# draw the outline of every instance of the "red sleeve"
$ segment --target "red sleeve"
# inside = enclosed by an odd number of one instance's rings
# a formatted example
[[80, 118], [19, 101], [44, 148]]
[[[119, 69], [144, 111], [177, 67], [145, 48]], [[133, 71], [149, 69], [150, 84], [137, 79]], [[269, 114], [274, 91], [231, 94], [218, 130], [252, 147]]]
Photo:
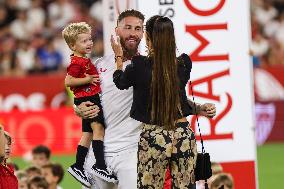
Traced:
[[77, 77], [76, 78], [80, 76], [81, 74], [81, 66], [77, 64], [70, 64], [67, 69], [68, 76], [69, 75], [73, 77]]

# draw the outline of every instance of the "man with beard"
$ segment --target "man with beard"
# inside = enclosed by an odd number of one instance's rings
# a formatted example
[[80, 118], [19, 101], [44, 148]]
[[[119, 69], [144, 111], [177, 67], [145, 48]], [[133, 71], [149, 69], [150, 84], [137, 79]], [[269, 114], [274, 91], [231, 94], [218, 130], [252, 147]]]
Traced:
[[[126, 10], [120, 14], [117, 21], [116, 34], [120, 39], [121, 44], [123, 48], [123, 57], [115, 57], [114, 54], [105, 56], [97, 60], [95, 64], [100, 75], [101, 89], [101, 101], [106, 125], [104, 142], [105, 152], [105, 160], [110, 169], [114, 172], [118, 179], [118, 184], [109, 183], [98, 178], [92, 176], [91, 166], [95, 161], [94, 156], [91, 151], [90, 151], [86, 161], [86, 169], [90, 176], [90, 181], [92, 185], [91, 189], [133, 189], [137, 188], [137, 153], [139, 137], [141, 132], [141, 123], [133, 119], [129, 115], [133, 99], [133, 89], [132, 87], [127, 90], [118, 90], [113, 81], [113, 74], [116, 69], [115, 59], [122, 58], [123, 62], [123, 69], [129, 64], [131, 63], [131, 58], [138, 54], [138, 46], [143, 36], [143, 31], [144, 15], [138, 11], [134, 10]], [[89, 118], [96, 116], [98, 112], [98, 108], [89, 102], [84, 102], [75, 108], [76, 113], [82, 117]], [[206, 103], [208, 104], [198, 105], [198, 114], [213, 117], [216, 112], [215, 105]]]
[[[123, 57], [117, 57], [113, 54], [104, 56], [96, 61], [95, 65], [100, 75], [101, 93], [100, 97], [106, 125], [104, 142], [105, 160], [108, 166], [118, 178], [118, 184], [110, 183], [104, 181], [92, 175], [92, 172], [89, 168], [91, 164], [95, 161], [92, 153], [90, 150], [86, 162], [86, 171], [95, 179], [89, 178], [93, 188], [106, 189], [112, 189], [117, 187], [123, 189], [132, 189], [137, 188], [137, 151], [140, 132], [140, 127], [141, 123], [129, 117], [129, 114], [133, 97], [133, 89], [125, 90], [122, 91], [116, 88], [112, 76], [116, 68], [115, 58], [122, 58], [124, 62], [124, 68], [131, 63], [131, 58], [138, 54], [138, 46], [143, 36], [143, 29], [144, 15], [138, 11], [134, 10], [126, 10], [120, 14], [117, 20], [116, 35], [120, 37], [121, 43], [124, 49]], [[90, 116], [95, 116], [97, 109], [90, 103], [83, 103], [78, 106], [86, 114], [91, 113]]]

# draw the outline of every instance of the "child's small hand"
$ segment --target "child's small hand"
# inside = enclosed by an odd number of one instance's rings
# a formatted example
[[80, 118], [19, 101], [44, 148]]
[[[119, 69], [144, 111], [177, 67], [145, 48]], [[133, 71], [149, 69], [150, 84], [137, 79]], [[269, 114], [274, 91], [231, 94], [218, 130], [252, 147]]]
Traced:
[[92, 83], [93, 85], [97, 85], [100, 81], [99, 75], [92, 75], [93, 77]]
[[93, 75], [85, 74], [86, 80], [87, 78], [87, 83], [92, 84], [93, 79]]
[[99, 75], [93, 75], [85, 74], [86, 76], [86, 78], [88, 78], [89, 83], [95, 85], [95, 86], [100, 82]]

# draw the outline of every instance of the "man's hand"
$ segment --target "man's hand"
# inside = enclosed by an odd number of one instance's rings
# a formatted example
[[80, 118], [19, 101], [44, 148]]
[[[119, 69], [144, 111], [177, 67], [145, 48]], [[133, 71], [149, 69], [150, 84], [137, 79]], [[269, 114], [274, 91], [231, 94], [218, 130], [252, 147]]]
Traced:
[[211, 103], [206, 103], [201, 105], [200, 106], [200, 110], [199, 115], [204, 116], [209, 118], [213, 118], [216, 114], [216, 109], [215, 104]]
[[83, 102], [79, 105], [78, 106], [74, 106], [74, 110], [77, 116], [78, 116], [84, 119], [88, 119], [93, 118], [97, 116], [100, 110], [98, 106], [93, 104], [92, 102], [88, 101], [87, 102]]

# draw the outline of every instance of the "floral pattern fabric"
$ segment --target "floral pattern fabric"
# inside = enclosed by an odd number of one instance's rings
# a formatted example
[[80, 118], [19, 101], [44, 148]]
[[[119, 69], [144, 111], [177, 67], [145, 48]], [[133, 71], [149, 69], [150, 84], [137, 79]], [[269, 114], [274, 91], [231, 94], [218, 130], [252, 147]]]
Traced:
[[189, 122], [181, 122], [177, 124], [176, 129], [169, 131], [160, 126], [144, 124], [140, 138], [138, 149], [138, 189], [162, 189], [164, 185], [165, 174], [168, 166], [170, 170], [172, 178], [172, 189], [191, 189], [195, 188], [195, 182], [194, 169], [196, 164], [197, 152], [197, 148], [194, 133], [189, 127]]

